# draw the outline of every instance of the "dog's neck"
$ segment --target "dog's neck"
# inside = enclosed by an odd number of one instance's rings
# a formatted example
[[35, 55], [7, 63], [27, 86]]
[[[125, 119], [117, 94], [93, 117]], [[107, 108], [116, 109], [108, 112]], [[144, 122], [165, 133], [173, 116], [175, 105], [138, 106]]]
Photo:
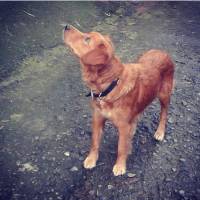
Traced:
[[120, 60], [117, 57], [113, 56], [110, 61], [106, 64], [96, 65], [89, 65], [83, 64], [81, 61], [82, 71], [82, 75], [83, 79], [86, 83], [89, 88], [95, 92], [101, 93], [99, 92], [101, 92], [110, 85], [112, 81], [118, 79], [122, 73], [124, 67]]

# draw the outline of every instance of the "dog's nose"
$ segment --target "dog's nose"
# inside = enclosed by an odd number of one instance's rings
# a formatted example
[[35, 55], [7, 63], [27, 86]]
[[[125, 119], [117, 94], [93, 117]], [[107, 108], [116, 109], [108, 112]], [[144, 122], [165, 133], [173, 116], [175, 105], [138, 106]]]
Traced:
[[70, 25], [68, 23], [65, 27], [64, 31], [65, 29], [65, 31], [70, 30]]

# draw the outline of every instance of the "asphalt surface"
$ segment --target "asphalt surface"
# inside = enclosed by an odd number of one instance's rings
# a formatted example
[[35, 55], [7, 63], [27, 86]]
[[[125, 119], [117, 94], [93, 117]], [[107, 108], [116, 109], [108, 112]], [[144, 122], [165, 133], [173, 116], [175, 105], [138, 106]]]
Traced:
[[[7, 200], [74, 200], [78, 199], [121, 200], [200, 200], [200, 133], [199, 129], [200, 123], [200, 55], [200, 2], [194, 2], [93, 2], [0, 2], [0, 125], [0, 200]], [[121, 177], [113, 177], [112, 168], [116, 159], [117, 139], [117, 132], [109, 121], [107, 122], [100, 152], [100, 157], [96, 168], [87, 171], [83, 168], [82, 163], [89, 149], [91, 133], [91, 110], [89, 104], [89, 99], [84, 96], [88, 91], [81, 79], [80, 65], [78, 61], [63, 44], [62, 37], [63, 28], [66, 23], [70, 23], [83, 31], [90, 31], [94, 30], [111, 36], [116, 49], [116, 53], [123, 62], [131, 62], [144, 51], [153, 48], [159, 48], [168, 51], [172, 57], [176, 66], [175, 77], [175, 87], [172, 95], [169, 112], [166, 136], [164, 141], [159, 143], [154, 140], [153, 135], [157, 127], [159, 116], [159, 104], [156, 99], [145, 111], [139, 123], [133, 142], [133, 153], [129, 156], [127, 174]]]

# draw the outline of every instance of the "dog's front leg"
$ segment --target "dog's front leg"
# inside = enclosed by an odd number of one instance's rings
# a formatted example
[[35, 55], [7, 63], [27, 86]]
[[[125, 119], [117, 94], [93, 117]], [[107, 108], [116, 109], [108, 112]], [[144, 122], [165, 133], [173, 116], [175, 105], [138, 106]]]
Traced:
[[136, 126], [136, 122], [132, 123], [134, 124], [124, 123], [119, 126], [118, 127], [119, 134], [118, 145], [118, 154], [116, 162], [113, 168], [113, 172], [115, 176], [117, 176], [122, 175], [126, 173], [126, 162], [127, 158], [130, 153], [132, 145], [132, 138], [135, 132]]
[[104, 126], [105, 122], [105, 118], [96, 110], [94, 109], [93, 115], [92, 130], [92, 138], [90, 150], [89, 154], [84, 161], [84, 167], [88, 169], [90, 169], [96, 166], [96, 161], [98, 160], [99, 148], [102, 134], [102, 130]]

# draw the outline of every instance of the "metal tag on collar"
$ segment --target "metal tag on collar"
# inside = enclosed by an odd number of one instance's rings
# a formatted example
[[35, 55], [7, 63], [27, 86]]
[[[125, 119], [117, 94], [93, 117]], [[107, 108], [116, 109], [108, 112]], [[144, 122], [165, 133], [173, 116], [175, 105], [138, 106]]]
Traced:
[[101, 98], [102, 92], [101, 92], [98, 97], [99, 100], [101, 100]]
[[94, 99], [94, 94], [92, 90], [91, 91], [91, 97], [93, 101]]

